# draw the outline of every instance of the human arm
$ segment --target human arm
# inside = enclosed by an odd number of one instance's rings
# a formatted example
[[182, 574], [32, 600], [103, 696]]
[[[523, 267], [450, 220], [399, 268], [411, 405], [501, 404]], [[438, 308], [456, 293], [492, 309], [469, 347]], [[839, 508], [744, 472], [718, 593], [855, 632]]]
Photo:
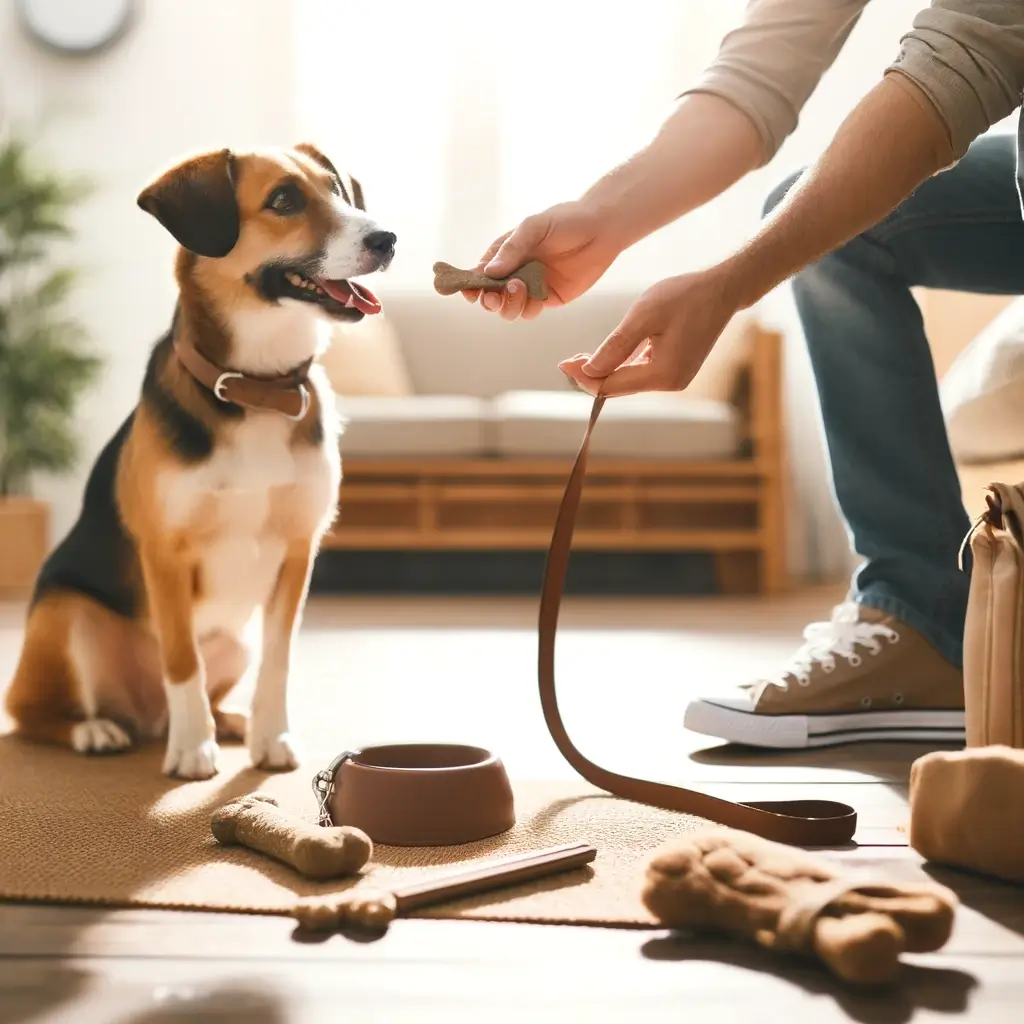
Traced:
[[[976, 136], [1017, 107], [1024, 84], [1024, 13], [1017, 4], [944, 0], [917, 17], [914, 33], [904, 39], [903, 57], [845, 120], [828, 148], [748, 244], [714, 268], [659, 283], [639, 298], [619, 326], [592, 355], [568, 359], [561, 367], [587, 390], [616, 394], [640, 390], [676, 390], [688, 385], [723, 328], [737, 311], [751, 306], [779, 283], [884, 218], [923, 180], [953, 163]], [[959, 31], [959, 37], [937, 33], [935, 13], [950, 15], [941, 23], [946, 32]], [[965, 87], [964, 73], [975, 76], [970, 88]], [[979, 23], [980, 15], [1002, 20]]]
[[552, 207], [529, 217], [493, 243], [479, 260], [478, 269], [494, 277], [504, 277], [535, 258], [545, 264], [550, 297], [544, 302], [528, 299], [522, 283], [512, 280], [505, 292], [463, 292], [471, 302], [479, 299], [484, 309], [499, 311], [505, 319], [534, 318], [546, 306], [561, 306], [588, 290], [599, 279], [622, 251], [666, 224], [715, 197], [763, 162], [764, 152], [759, 135], [749, 118], [720, 96], [699, 94], [683, 96], [650, 143], [589, 188], [579, 199]]
[[[621, 252], [658, 229], [715, 198], [748, 173], [768, 162], [796, 124], [800, 109], [840, 50], [868, 0], [749, 0], [743, 22], [723, 40], [716, 59], [684, 94], [649, 144], [607, 174], [574, 201], [561, 204], [526, 219], [515, 230], [500, 237], [486, 251], [477, 268], [495, 276], [505, 276], [530, 259], [541, 259], [548, 268], [551, 296], [547, 305], [562, 305], [591, 288]], [[545, 306], [537, 301], [527, 302], [524, 288], [513, 285], [509, 293], [466, 292], [467, 297], [511, 319], [536, 316]]]

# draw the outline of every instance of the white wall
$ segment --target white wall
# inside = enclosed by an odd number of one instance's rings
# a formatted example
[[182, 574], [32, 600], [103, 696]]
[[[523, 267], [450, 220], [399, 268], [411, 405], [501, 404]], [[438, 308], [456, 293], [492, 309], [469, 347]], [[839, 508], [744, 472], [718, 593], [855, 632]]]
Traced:
[[293, 18], [290, 0], [149, 0], [143, 3], [135, 29], [113, 51], [95, 58], [71, 59], [50, 55], [25, 38], [17, 24], [12, 0], [0, 0], [0, 110], [33, 128], [39, 116], [48, 117], [41, 149], [59, 167], [91, 176], [99, 189], [80, 213], [70, 259], [86, 272], [73, 306], [107, 361], [101, 384], [83, 400], [78, 421], [84, 456], [78, 471], [60, 480], [38, 480], [35, 493], [54, 503], [54, 540], [59, 539], [77, 514], [85, 477], [92, 459], [136, 401], [149, 348], [167, 326], [173, 305], [171, 266], [173, 243], [154, 220], [137, 208], [134, 198], [150, 177], [185, 152], [230, 145], [295, 143]]

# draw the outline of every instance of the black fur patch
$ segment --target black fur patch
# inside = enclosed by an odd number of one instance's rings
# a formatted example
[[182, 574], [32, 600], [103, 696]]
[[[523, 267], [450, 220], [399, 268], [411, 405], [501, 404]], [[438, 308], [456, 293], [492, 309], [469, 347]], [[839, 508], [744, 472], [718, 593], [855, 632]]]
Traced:
[[[173, 325], [171, 330], [161, 338], [153, 349], [147, 366], [142, 389], [142, 398], [152, 412], [165, 439], [173, 451], [186, 463], [200, 463], [212, 454], [214, 443], [213, 433], [204, 422], [183, 406], [161, 380], [161, 373], [169, 358], [173, 358]], [[243, 417], [246, 413], [241, 407], [222, 402], [202, 385], [195, 384], [198, 393], [210, 406], [213, 411], [227, 418], [236, 419]]]
[[120, 520], [115, 499], [116, 478], [121, 453], [134, 419], [134, 411], [127, 418], [101, 452], [89, 476], [79, 517], [67, 535], [46, 560], [38, 577], [32, 599], [32, 605], [54, 591], [69, 590], [86, 595], [119, 615], [131, 617], [136, 613], [137, 597], [133, 580], [137, 577], [136, 554]]
[[321, 409], [310, 427], [310, 439], [311, 443], [314, 447], [318, 447], [323, 444], [325, 435], [322, 410]]

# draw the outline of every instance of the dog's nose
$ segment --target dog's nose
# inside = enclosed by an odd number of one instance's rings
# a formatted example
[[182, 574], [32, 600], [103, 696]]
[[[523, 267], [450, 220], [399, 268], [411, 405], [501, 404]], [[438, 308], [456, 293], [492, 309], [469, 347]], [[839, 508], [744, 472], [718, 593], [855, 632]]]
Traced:
[[385, 258], [393, 253], [397, 238], [394, 233], [386, 231], [374, 231], [363, 238], [364, 247], [379, 258]]

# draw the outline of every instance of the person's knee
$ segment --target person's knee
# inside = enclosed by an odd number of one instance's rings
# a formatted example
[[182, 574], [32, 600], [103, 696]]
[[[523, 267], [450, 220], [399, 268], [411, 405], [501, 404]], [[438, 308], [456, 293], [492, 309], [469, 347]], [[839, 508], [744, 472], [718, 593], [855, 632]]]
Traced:
[[798, 171], [785, 179], [776, 186], [768, 195], [763, 205], [762, 216], [766, 217], [778, 206], [798, 180], [803, 172]]

